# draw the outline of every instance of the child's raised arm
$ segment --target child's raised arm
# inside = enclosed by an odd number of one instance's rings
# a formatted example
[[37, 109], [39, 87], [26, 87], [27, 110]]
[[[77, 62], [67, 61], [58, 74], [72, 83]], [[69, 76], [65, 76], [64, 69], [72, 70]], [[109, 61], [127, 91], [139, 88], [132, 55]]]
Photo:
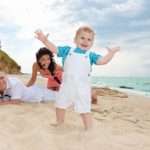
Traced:
[[112, 57], [113, 59], [114, 54], [120, 50], [120, 47], [116, 47], [112, 48], [107, 48], [108, 52], [105, 56], [101, 58], [97, 61], [97, 65], [102, 65], [107, 64], [110, 60], [111, 62]]
[[44, 33], [40, 30], [36, 30], [35, 33], [36, 36], [35, 37], [43, 43], [52, 53], [57, 53], [57, 47], [52, 43], [48, 40], [48, 35], [44, 35]]

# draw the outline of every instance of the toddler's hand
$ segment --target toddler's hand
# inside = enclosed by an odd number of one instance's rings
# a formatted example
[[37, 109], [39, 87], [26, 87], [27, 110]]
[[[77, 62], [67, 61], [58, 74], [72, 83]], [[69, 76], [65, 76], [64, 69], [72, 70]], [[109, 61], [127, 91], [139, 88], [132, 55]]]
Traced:
[[107, 50], [110, 52], [115, 53], [119, 51], [120, 51], [120, 47], [118, 45], [117, 47], [113, 47], [111, 48], [107, 47]]
[[42, 32], [43, 31], [39, 29], [35, 31], [35, 37], [39, 40], [43, 42], [46, 41], [49, 35], [50, 34], [44, 35], [44, 33]]

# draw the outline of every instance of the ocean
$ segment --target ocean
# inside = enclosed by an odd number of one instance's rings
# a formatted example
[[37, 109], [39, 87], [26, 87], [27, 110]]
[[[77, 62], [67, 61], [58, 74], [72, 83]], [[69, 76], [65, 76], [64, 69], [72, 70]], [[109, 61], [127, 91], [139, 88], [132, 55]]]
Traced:
[[92, 76], [92, 85], [95, 86], [101, 87], [105, 86], [118, 89], [122, 91], [132, 92], [135, 93], [144, 94], [146, 96], [150, 96], [150, 77], [104, 77]]

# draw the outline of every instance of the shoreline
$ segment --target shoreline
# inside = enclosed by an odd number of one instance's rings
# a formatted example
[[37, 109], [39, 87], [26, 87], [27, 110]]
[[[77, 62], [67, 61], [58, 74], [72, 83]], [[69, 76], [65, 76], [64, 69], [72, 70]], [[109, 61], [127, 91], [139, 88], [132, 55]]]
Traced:
[[131, 95], [137, 95], [141, 96], [148, 97], [150, 98], [150, 92], [138, 91], [139, 90], [129, 89], [115, 88], [111, 88], [113, 89], [120, 90], [118, 91], [124, 92]]
[[142, 95], [140, 94], [148, 96], [150, 95], [150, 77], [147, 76], [143, 77], [144, 76], [140, 77], [139, 76], [137, 77], [112, 77], [108, 76], [110, 77], [105, 77], [93, 76], [92, 79], [92, 83], [93, 81], [94, 85], [99, 87], [99, 85], [106, 86], [111, 87], [109, 88], [114, 88], [119, 90], [135, 94], [136, 93]]
[[123, 88], [125, 89], [121, 88], [117, 87], [119, 88], [115, 87], [107, 86], [103, 86], [93, 85], [93, 87], [100, 88], [111, 88], [109, 89], [120, 91], [118, 92], [123, 92], [129, 95], [138, 95], [136, 96], [140, 95], [139, 96], [149, 97], [150, 99], [150, 92], [138, 91], [139, 90], [129, 89], [128, 89]]

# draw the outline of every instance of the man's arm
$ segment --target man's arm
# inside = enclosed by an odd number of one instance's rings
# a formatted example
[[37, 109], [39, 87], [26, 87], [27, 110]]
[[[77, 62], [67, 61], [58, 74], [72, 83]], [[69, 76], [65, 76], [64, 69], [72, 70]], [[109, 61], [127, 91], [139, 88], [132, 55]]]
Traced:
[[23, 103], [21, 100], [17, 99], [12, 99], [10, 100], [6, 99], [2, 99], [4, 100], [0, 100], [0, 105], [13, 104], [19, 104]]
[[108, 49], [108, 53], [103, 57], [98, 60], [96, 64], [98, 65], [102, 65], [107, 64], [110, 60], [111, 62], [111, 60], [117, 51], [118, 52], [120, 49], [120, 47], [115, 47], [113, 48], [106, 48]]
[[36, 36], [35, 37], [43, 43], [52, 53], [57, 53], [57, 48], [53, 43], [48, 40], [48, 35], [44, 35], [44, 33], [40, 30], [36, 30], [35, 32]]

